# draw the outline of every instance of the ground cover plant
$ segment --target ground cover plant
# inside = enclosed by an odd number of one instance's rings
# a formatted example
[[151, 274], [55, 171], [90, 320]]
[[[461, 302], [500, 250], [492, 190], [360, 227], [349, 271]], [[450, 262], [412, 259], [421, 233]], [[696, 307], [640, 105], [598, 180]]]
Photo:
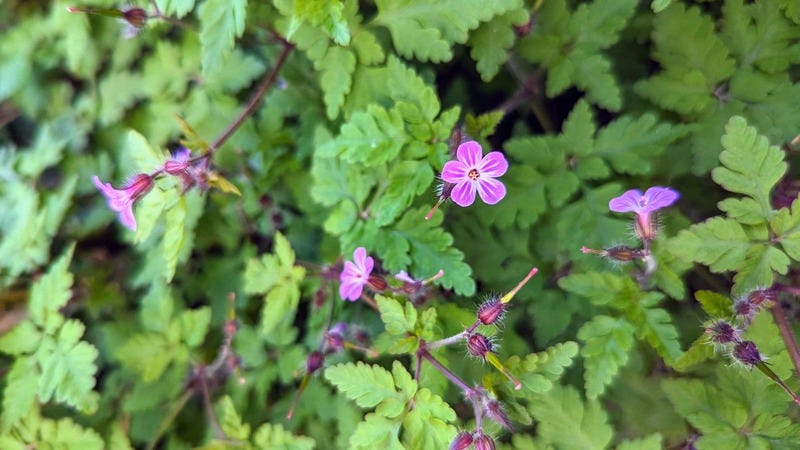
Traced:
[[800, 8], [794, 0], [743, 1], [526, 0], [143, 0], [130, 3], [6, 0], [0, 10], [0, 444], [2, 449], [598, 449], [800, 449], [800, 353], [795, 338], [800, 318], [800, 183], [796, 163], [800, 149]]

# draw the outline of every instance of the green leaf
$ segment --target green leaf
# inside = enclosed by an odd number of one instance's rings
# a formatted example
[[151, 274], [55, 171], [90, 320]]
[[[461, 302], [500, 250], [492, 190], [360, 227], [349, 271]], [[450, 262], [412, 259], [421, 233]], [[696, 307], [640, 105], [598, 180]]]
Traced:
[[714, 217], [701, 224], [694, 225], [688, 230], [683, 230], [674, 238], [670, 240], [669, 247], [673, 253], [688, 261], [695, 261], [708, 265], [712, 271], [718, 273], [726, 271], [736, 270], [740, 267], [746, 258], [749, 246], [749, 238], [740, 224], [735, 221], [718, 217]]
[[57, 421], [46, 420], [42, 421], [39, 431], [40, 437], [38, 442], [45, 442], [54, 448], [69, 450], [103, 450], [105, 447], [101, 437], [96, 432], [91, 429], [86, 429], [75, 423], [70, 418], [65, 418]]
[[323, 29], [336, 43], [343, 46], [347, 46], [350, 41], [350, 34], [347, 22], [344, 17], [344, 3], [340, 0], [304, 0], [300, 1], [294, 1], [294, 14], [297, 19], [307, 22], [313, 26]]
[[359, 423], [350, 437], [349, 442], [350, 448], [356, 450], [360, 449], [369, 450], [377, 448], [389, 450], [405, 450], [398, 437], [401, 424], [398, 420], [391, 420], [374, 413], [370, 413], [365, 416], [365, 420]]
[[581, 350], [581, 354], [585, 361], [586, 370], [584, 374], [587, 398], [593, 399], [602, 394], [607, 386], [613, 381], [619, 370], [627, 364], [629, 351], [633, 347], [635, 327], [623, 319], [617, 319], [607, 316], [598, 316], [582, 326], [577, 335], [585, 344]]
[[200, 40], [202, 48], [202, 67], [204, 75], [209, 75], [223, 67], [224, 55], [234, 48], [235, 39], [241, 36], [245, 27], [247, 0], [206, 0], [200, 7], [198, 11], [200, 22]]
[[0, 337], [0, 352], [6, 353], [12, 355], [19, 355], [33, 353], [38, 347], [42, 338], [42, 334], [31, 321], [24, 320], [20, 322], [13, 328]]
[[705, 77], [701, 71], [695, 69], [691, 70], [668, 69], [663, 72], [659, 73], [648, 79], [642, 80], [636, 83], [635, 88], [636, 93], [665, 109], [686, 115], [700, 113], [707, 110], [713, 103], [712, 92]]
[[400, 114], [396, 109], [388, 110], [376, 105], [370, 105], [367, 110], [354, 113], [348, 122], [342, 125], [339, 136], [319, 148], [317, 152], [320, 157], [333, 157], [338, 156], [349, 163], [361, 163], [371, 167], [388, 162], [396, 157], [407, 139], [402, 119]]
[[[139, 171], [145, 173], [149, 173], [161, 166], [170, 157], [165, 152], [157, 150], [150, 146], [146, 138], [137, 131], [132, 129], [127, 132], [125, 153], [133, 158]], [[149, 197], [150, 193], [145, 198]]]
[[208, 331], [211, 318], [211, 309], [208, 307], [202, 307], [197, 309], [185, 311], [178, 318], [180, 325], [182, 339], [189, 348], [196, 348], [202, 343]]
[[553, 386], [553, 382], [559, 379], [565, 371], [573, 362], [578, 353], [578, 345], [574, 342], [568, 341], [563, 343], [556, 344], [541, 352], [528, 354], [522, 361], [518, 356], [511, 356], [504, 364], [512, 373], [519, 378], [525, 388], [536, 393], [548, 392]]
[[330, 382], [344, 395], [354, 401], [360, 408], [372, 408], [387, 400], [399, 398], [394, 385], [394, 381], [390, 372], [377, 365], [369, 365], [359, 362], [355, 364], [349, 363], [332, 366], [325, 370], [324, 376]]
[[699, 380], [668, 379], [663, 381], [661, 385], [669, 400], [681, 415], [700, 431], [707, 433], [718, 433], [722, 431], [729, 433], [736, 433], [735, 429], [744, 425], [748, 416], [746, 406], [739, 403], [733, 399], [720, 394], [719, 390], [712, 385], [706, 384]]
[[557, 444], [559, 449], [572, 450], [606, 449], [612, 438], [612, 430], [607, 421], [607, 417], [600, 404], [593, 400], [584, 403], [575, 389], [568, 387], [555, 386], [549, 392], [542, 394], [536, 394], [529, 406], [530, 412], [536, 419], [538, 423], [537, 430], [538, 434], [546, 443]]
[[620, 109], [622, 100], [620, 89], [611, 72], [611, 62], [600, 51], [616, 43], [622, 30], [635, 10], [637, 2], [629, 0], [596, 0], [590, 3], [582, 3], [571, 15], [564, 2], [545, 2], [537, 15], [537, 30], [521, 42], [519, 48], [521, 55], [532, 62], [542, 64], [548, 71], [546, 91], [549, 97], [557, 96], [573, 85], [587, 93], [587, 99], [607, 109], [615, 111]]
[[421, 61], [442, 62], [452, 59], [452, 44], [466, 42], [469, 31], [478, 27], [480, 23], [519, 6], [519, 0], [500, 0], [488, 3], [478, 0], [446, 0], [442, 1], [430, 0], [417, 1], [409, 0], [376, 0], [378, 14], [372, 22], [388, 28], [395, 47], [404, 58], [415, 58]]
[[727, 296], [710, 291], [703, 290], [695, 292], [695, 297], [708, 316], [715, 318], [726, 318], [731, 316], [732, 312], [732, 300]]
[[403, 441], [407, 448], [432, 449], [442, 449], [448, 446], [456, 432], [455, 427], [449, 423], [456, 420], [456, 413], [443, 399], [426, 388], [422, 388], [416, 394], [414, 401], [414, 408], [405, 415], [403, 422]]
[[304, 436], [299, 436], [286, 429], [280, 424], [274, 424], [266, 423], [258, 428], [253, 435], [253, 442], [257, 448], [265, 450], [278, 448], [288, 450], [312, 450], [316, 445], [315, 441], [311, 438]]
[[164, 275], [167, 282], [171, 281], [175, 273], [181, 251], [186, 241], [186, 235], [185, 224], [187, 213], [186, 198], [182, 196], [178, 198], [177, 203], [166, 211], [165, 216], [166, 225], [163, 237], [163, 249], [166, 266]]
[[243, 423], [241, 418], [237, 412], [232, 399], [226, 395], [217, 402], [218, 415], [221, 427], [224, 432], [226, 437], [239, 440], [247, 440], [250, 435], [250, 427], [247, 423]]
[[408, 333], [414, 331], [416, 327], [417, 317], [417, 312], [414, 306], [411, 302], [404, 302], [405, 308], [396, 300], [392, 298], [381, 295], [376, 295], [375, 300], [378, 305], [382, 321], [384, 322], [386, 329], [390, 334], [404, 336]]
[[714, 355], [714, 349], [706, 335], [702, 335], [697, 338], [683, 354], [677, 358], [672, 366], [674, 369], [680, 372], [685, 372], [695, 365], [712, 358]]
[[755, 225], [762, 224], [765, 219], [760, 205], [752, 198], [728, 198], [718, 203], [719, 209], [725, 212], [729, 218], [733, 219], [740, 223], [747, 225]]
[[322, 67], [320, 79], [320, 85], [324, 93], [323, 97], [326, 107], [326, 113], [328, 118], [332, 120], [336, 118], [345, 100], [345, 96], [350, 92], [356, 61], [355, 55], [350, 51], [341, 47], [330, 47], [321, 63]]
[[97, 408], [99, 396], [93, 390], [95, 383], [94, 375], [97, 370], [96, 360], [98, 355], [98, 350], [94, 346], [79, 340], [85, 329], [84, 325], [76, 320], [67, 320], [63, 325], [56, 336], [45, 338], [35, 354], [36, 361], [41, 369], [41, 377], [39, 383], [38, 395], [41, 401], [46, 402], [52, 399], [58, 402], [67, 404], [86, 413], [92, 414]]
[[485, 22], [471, 33], [468, 45], [471, 47], [470, 56], [477, 63], [476, 67], [484, 82], [488, 82], [493, 79], [507, 59], [507, 52], [513, 45], [517, 38], [514, 26], [521, 26], [527, 23], [529, 19], [529, 12], [523, 8], [519, 8], [494, 17], [489, 21]]
[[73, 275], [68, 271], [74, 250], [74, 245], [70, 245], [64, 252], [50, 267], [47, 273], [31, 286], [30, 299], [28, 309], [32, 322], [42, 329], [47, 334], [52, 334], [63, 324], [64, 319], [59, 311], [69, 300], [72, 295], [71, 288], [73, 281]]
[[[624, 441], [617, 447], [617, 450], [662, 450], [662, 437], [660, 433], [655, 433], [643, 438]], [[654, 4], [658, 1], [659, 0], [655, 0]]]
[[119, 347], [115, 356], [125, 367], [138, 374], [145, 383], [151, 382], [159, 379], [173, 360], [177, 355], [175, 343], [170, 342], [162, 335], [154, 333], [141, 333], [132, 337]]
[[[639, 338], [643, 339], [651, 345], [668, 364], [673, 364], [676, 359], [681, 355], [681, 350], [680, 343], [678, 339], [678, 332], [673, 322], [672, 317], [666, 310], [659, 308], [643, 308], [628, 318], [637, 328], [636, 333]], [[643, 317], [644, 320], [640, 322], [633, 318]], [[647, 303], [647, 300], [642, 299], [641, 304]]]
[[580, 273], [561, 278], [558, 283], [561, 288], [565, 290], [588, 298], [596, 305], [602, 305], [611, 303], [620, 298], [628, 298], [636, 295], [639, 290], [637, 285], [628, 277], [616, 275], [609, 272], [589, 272], [585, 273]]
[[375, 224], [379, 226], [389, 225], [408, 208], [416, 197], [426, 191], [434, 180], [434, 175], [428, 163], [417, 161], [402, 161], [394, 165], [387, 176], [388, 182], [383, 195], [377, 200], [372, 208], [375, 212]]
[[14, 425], [30, 411], [34, 406], [40, 378], [41, 372], [34, 357], [18, 357], [5, 376], [6, 380], [2, 403], [3, 409], [0, 415], [0, 434], [2, 434]]
[[762, 217], [769, 219], [772, 214], [770, 199], [770, 191], [787, 170], [787, 164], [783, 160], [783, 154], [777, 146], [770, 146], [767, 138], [759, 135], [756, 129], [748, 125], [745, 119], [737, 116], [730, 119], [725, 128], [725, 134], [722, 138], [722, 144], [725, 149], [719, 156], [722, 167], [715, 168], [712, 172], [712, 177], [716, 183], [722, 186], [728, 191], [747, 195], [756, 201], [761, 208]]
[[162, 14], [166, 16], [174, 16], [177, 18], [181, 18], [194, 8], [195, 0], [156, 0], [156, 4], [159, 8]]

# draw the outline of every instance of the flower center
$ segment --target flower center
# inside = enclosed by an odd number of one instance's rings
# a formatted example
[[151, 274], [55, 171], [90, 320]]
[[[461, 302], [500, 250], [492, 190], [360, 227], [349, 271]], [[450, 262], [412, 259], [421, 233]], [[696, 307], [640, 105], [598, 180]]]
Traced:
[[468, 177], [473, 181], [477, 181], [480, 176], [479, 172], [475, 169], [471, 169], [469, 173], [468, 172]]

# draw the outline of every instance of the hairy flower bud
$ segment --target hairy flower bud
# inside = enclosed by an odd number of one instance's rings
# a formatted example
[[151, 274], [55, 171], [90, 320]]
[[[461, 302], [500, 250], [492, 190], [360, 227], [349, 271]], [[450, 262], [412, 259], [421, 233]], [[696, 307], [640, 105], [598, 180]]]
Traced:
[[484, 398], [483, 407], [486, 416], [503, 427], [513, 432], [513, 427], [510, 420], [498, 401], [487, 397]]
[[449, 446], [449, 450], [464, 450], [468, 448], [473, 442], [473, 438], [472, 434], [466, 431], [461, 431], [463, 432], [458, 433], [454, 439]]
[[751, 341], [741, 341], [735, 345], [732, 355], [737, 360], [749, 368], [751, 368], [759, 363], [764, 362], [755, 343]]
[[495, 450], [496, 448], [495, 444], [492, 438], [479, 432], [475, 438], [473, 443], [475, 450]]
[[739, 342], [741, 341], [740, 332], [729, 323], [723, 320], [715, 322], [706, 327], [706, 333], [709, 334], [709, 339], [716, 344], [726, 344]]
[[479, 333], [472, 333], [467, 336], [467, 349], [471, 355], [485, 359], [486, 355], [493, 351], [493, 345], [490, 339], [484, 335]]
[[491, 298], [480, 305], [477, 311], [478, 320], [485, 325], [489, 325], [502, 320], [506, 310], [506, 303], [502, 303], [499, 298]]

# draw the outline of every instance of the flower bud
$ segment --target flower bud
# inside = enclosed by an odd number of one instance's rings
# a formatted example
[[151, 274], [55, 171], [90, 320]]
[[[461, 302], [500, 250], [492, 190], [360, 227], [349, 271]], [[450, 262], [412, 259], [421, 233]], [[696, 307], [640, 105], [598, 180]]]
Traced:
[[482, 334], [478, 333], [470, 333], [467, 338], [467, 349], [470, 354], [476, 357], [485, 358], [488, 353], [492, 352], [493, 346], [491, 340]]
[[329, 329], [325, 336], [325, 343], [326, 347], [325, 350], [326, 354], [334, 353], [343, 349], [345, 345], [345, 340], [344, 335], [347, 325], [346, 323], [340, 322]]
[[776, 292], [770, 289], [758, 289], [749, 293], [746, 298], [747, 302], [755, 306], [771, 307], [773, 305], [776, 298]]
[[496, 400], [485, 397], [483, 404], [483, 408], [486, 416], [503, 427], [513, 432], [513, 428], [510, 420], [500, 405], [500, 403]]
[[732, 355], [737, 360], [749, 368], [751, 368], [756, 365], [763, 362], [763, 360], [759, 352], [755, 343], [751, 341], [741, 341], [735, 345]]
[[148, 17], [146, 11], [141, 8], [132, 8], [122, 11], [123, 17], [130, 25], [136, 28], [142, 28], [145, 24]]
[[320, 352], [316, 350], [310, 353], [308, 357], [306, 363], [306, 370], [308, 374], [312, 374], [321, 368], [324, 360], [324, 355]]
[[475, 450], [495, 450], [496, 448], [495, 444], [492, 438], [479, 432], [475, 438], [473, 443]]
[[506, 303], [502, 303], [498, 298], [491, 298], [480, 305], [477, 311], [478, 320], [485, 325], [489, 325], [502, 320], [506, 310]]
[[709, 339], [716, 344], [723, 344], [736, 343], [741, 341], [740, 332], [729, 323], [723, 320], [719, 320], [706, 327], [706, 333], [709, 334]]
[[468, 448], [473, 442], [473, 437], [471, 433], [464, 431], [458, 433], [449, 446], [449, 450], [464, 450]]
[[383, 277], [376, 275], [370, 275], [368, 278], [367, 284], [373, 291], [378, 292], [384, 291], [389, 286]]

